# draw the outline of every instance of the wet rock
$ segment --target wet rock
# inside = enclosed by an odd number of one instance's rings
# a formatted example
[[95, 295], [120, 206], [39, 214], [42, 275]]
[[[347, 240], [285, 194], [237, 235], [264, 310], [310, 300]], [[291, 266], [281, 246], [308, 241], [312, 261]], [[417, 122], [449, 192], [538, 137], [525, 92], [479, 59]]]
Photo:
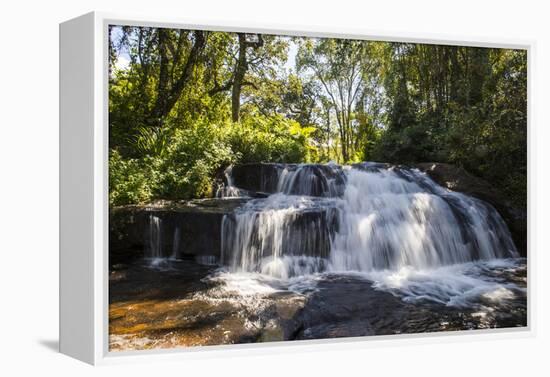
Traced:
[[219, 258], [221, 247], [221, 223], [224, 215], [231, 212], [237, 207], [244, 203], [243, 199], [207, 199], [182, 202], [160, 202], [149, 205], [137, 205], [117, 207], [110, 210], [109, 235], [110, 246], [109, 250], [110, 264], [127, 263], [143, 257], [154, 248], [158, 249], [154, 255], [158, 257], [193, 258], [201, 258], [208, 261], [208, 257]]
[[263, 163], [251, 163], [249, 164], [245, 164], [237, 165], [232, 168], [232, 176], [236, 187], [253, 192], [272, 193], [276, 192], [278, 183], [278, 176], [279, 168], [283, 168], [279, 164]]
[[[342, 195], [345, 182], [345, 177], [341, 167], [337, 165], [319, 164], [289, 164], [267, 163], [252, 163], [248, 164], [237, 165], [232, 168], [232, 176], [234, 185], [242, 189], [254, 192], [272, 194], [281, 191], [293, 195], [304, 195], [322, 197], [333, 197]], [[285, 168], [287, 174], [294, 175], [284, 178], [282, 173]]]
[[388, 169], [395, 166], [393, 165], [388, 163], [374, 162], [363, 162], [359, 163], [355, 163], [351, 165], [352, 168], [364, 171], [371, 172], [378, 172], [385, 169]]
[[499, 303], [491, 301], [467, 308], [451, 306], [430, 301], [404, 301], [399, 294], [374, 288], [371, 281], [350, 275], [328, 274], [319, 276], [315, 285], [301, 293], [292, 292], [276, 285], [277, 290], [260, 290], [253, 294], [239, 291], [239, 286], [227, 287], [228, 281], [215, 279], [217, 269], [188, 261], [168, 261], [161, 265], [151, 265], [144, 262], [127, 265], [117, 265], [110, 277], [109, 302], [109, 334], [110, 350], [131, 350], [290, 340], [365, 336], [523, 326], [527, 324], [527, 298], [519, 292], [513, 300]]
[[505, 199], [498, 189], [494, 187], [484, 180], [470, 174], [462, 168], [450, 164], [433, 162], [435, 163], [419, 163], [413, 166], [426, 173], [436, 182], [440, 185], [449, 189], [466, 194], [484, 201], [491, 204], [500, 214], [508, 226], [516, 247], [518, 251], [523, 257], [527, 256], [527, 212], [525, 208], [518, 208]]

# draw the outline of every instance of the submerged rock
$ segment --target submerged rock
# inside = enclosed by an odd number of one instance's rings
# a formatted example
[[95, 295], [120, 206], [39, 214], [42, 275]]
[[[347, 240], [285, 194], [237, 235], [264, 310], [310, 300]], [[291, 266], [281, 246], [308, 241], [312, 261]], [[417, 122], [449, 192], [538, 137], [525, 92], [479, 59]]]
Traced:
[[384, 289], [361, 276], [338, 274], [323, 274], [304, 280], [290, 289], [289, 281], [265, 279], [260, 276], [230, 274], [225, 271], [188, 261], [168, 261], [160, 265], [141, 263], [117, 266], [110, 274], [109, 304], [109, 342], [111, 351], [168, 348], [241, 343], [365, 336], [526, 326], [525, 268], [512, 272], [508, 267], [487, 272], [497, 277], [509, 288], [513, 281], [518, 285], [515, 296], [509, 294], [500, 300], [496, 297], [502, 294], [502, 289], [492, 289], [477, 298], [471, 296], [469, 288], [463, 293], [475, 301], [467, 306], [439, 303], [418, 296], [417, 300], [406, 299], [402, 296], [406, 291]]

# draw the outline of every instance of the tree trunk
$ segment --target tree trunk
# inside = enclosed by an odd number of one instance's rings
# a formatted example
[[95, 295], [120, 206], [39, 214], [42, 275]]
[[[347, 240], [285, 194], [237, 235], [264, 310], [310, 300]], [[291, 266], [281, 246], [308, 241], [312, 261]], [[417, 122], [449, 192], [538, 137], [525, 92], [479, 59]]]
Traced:
[[157, 88], [157, 96], [154, 107], [151, 112], [151, 116], [148, 120], [149, 124], [155, 127], [161, 127], [164, 119], [170, 112], [180, 97], [183, 91], [191, 79], [195, 68], [199, 63], [206, 42], [205, 33], [202, 31], [194, 31], [194, 42], [181, 74], [171, 85], [169, 85], [168, 64], [169, 59], [167, 55], [169, 39], [169, 35], [165, 29], [159, 29], [160, 70], [158, 87]]
[[238, 33], [239, 49], [238, 57], [236, 65], [234, 76], [231, 96], [232, 106], [232, 118], [233, 122], [239, 122], [240, 98], [243, 80], [247, 70], [248, 66], [246, 56], [247, 43], [246, 40], [246, 35], [242, 33]]

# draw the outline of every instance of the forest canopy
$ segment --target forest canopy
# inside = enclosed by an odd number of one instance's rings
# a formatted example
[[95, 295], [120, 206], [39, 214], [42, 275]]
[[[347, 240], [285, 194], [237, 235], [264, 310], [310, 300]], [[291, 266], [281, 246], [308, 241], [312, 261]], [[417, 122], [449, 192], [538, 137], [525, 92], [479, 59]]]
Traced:
[[339, 162], [380, 161], [402, 164], [437, 161], [455, 164], [501, 188], [513, 203], [524, 206], [526, 201], [527, 145], [527, 53], [522, 50], [322, 38], [314, 38], [125, 26], [110, 26], [109, 31], [109, 172], [111, 205], [145, 203], [157, 199], [186, 199], [214, 196], [216, 178], [230, 164], [254, 162]]

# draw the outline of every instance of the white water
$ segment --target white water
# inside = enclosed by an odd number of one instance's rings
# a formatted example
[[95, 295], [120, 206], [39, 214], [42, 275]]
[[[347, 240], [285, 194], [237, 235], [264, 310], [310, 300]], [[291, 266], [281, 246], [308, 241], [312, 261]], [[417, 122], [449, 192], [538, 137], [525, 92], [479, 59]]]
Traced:
[[[328, 178], [323, 182], [322, 172], [306, 165], [290, 172], [285, 168], [280, 175], [279, 192], [265, 199], [252, 200], [225, 219], [222, 227], [223, 249], [223, 261], [239, 271], [254, 271], [285, 278], [299, 274], [317, 272], [322, 268], [330, 271], [347, 272], [351, 271], [366, 272], [383, 269], [398, 270], [405, 267], [423, 269], [479, 260], [518, 257], [506, 226], [496, 211], [489, 205], [471, 197], [444, 189], [419, 172], [410, 170], [397, 172], [392, 170], [368, 171], [346, 168], [339, 173], [345, 175], [343, 197], [333, 197], [339, 188], [334, 185], [335, 178]], [[305, 195], [309, 193], [321, 194], [323, 198]], [[297, 263], [291, 263], [288, 257], [298, 258]], [[318, 258], [326, 258], [328, 263], [319, 263]]]
[[148, 239], [146, 243], [146, 248], [145, 253], [147, 257], [153, 260], [160, 259], [163, 257], [162, 252], [162, 221], [159, 217], [154, 215], [149, 215], [149, 228]]
[[[287, 195], [279, 193], [264, 199], [258, 199], [250, 201], [230, 216], [225, 216], [222, 223], [222, 263], [230, 265], [236, 271], [260, 272], [264, 274], [285, 279], [297, 275], [311, 274], [320, 271], [325, 262], [320, 258], [328, 255], [330, 241], [329, 237], [330, 227], [330, 207], [334, 202], [323, 199], [305, 196]], [[319, 215], [321, 209], [328, 212]]]
[[[368, 172], [352, 169], [347, 172], [347, 181], [342, 203], [339, 206], [339, 228], [332, 242], [331, 269], [337, 271], [368, 271], [380, 269], [398, 270], [406, 266], [422, 269], [472, 261], [478, 259], [488, 260], [497, 258], [518, 256], [505, 225], [496, 211], [479, 201], [461, 194], [449, 192], [429, 180], [419, 172], [410, 172], [415, 181], [407, 181], [389, 169], [378, 172]], [[417, 181], [428, 184], [432, 192], [420, 187]], [[448, 201], [452, 200], [460, 216], [456, 215]]]
[[425, 299], [450, 306], [467, 307], [482, 303], [488, 306], [506, 300], [511, 300], [526, 294], [526, 290], [502, 277], [503, 272], [515, 276], [525, 271], [526, 266], [521, 259], [499, 259], [488, 261], [480, 261], [457, 264], [428, 269], [414, 269], [408, 266], [396, 271], [372, 271], [364, 276], [370, 280], [374, 281], [374, 288], [392, 291], [404, 297], [405, 301], [413, 302]]
[[216, 197], [222, 199], [226, 198], [247, 197], [248, 195], [246, 190], [242, 190], [235, 186], [233, 181], [232, 172], [232, 166], [229, 166], [224, 172], [225, 179], [225, 183], [222, 184], [218, 189], [216, 193]]
[[[494, 272], [508, 270], [513, 274], [522, 272], [526, 265], [518, 256], [507, 227], [496, 210], [486, 203], [468, 196], [445, 189], [417, 170], [389, 169], [370, 164], [353, 168], [333, 165], [278, 165], [277, 192], [265, 198], [251, 200], [223, 218], [221, 230], [221, 262], [228, 270], [215, 278], [226, 282], [224, 289], [248, 295], [270, 293], [274, 290], [290, 290], [300, 293], [315, 290], [318, 281], [331, 274], [350, 275], [372, 282], [373, 287], [401, 295], [405, 301], [427, 300], [454, 306], [467, 306], [480, 301], [507, 301], [525, 293], [515, 283], [496, 278]], [[171, 250], [162, 250], [164, 234], [162, 220], [151, 213], [145, 251], [153, 266], [161, 267], [169, 254], [175, 260], [181, 251], [179, 226], [175, 227]], [[250, 194], [236, 187], [229, 168], [226, 172], [227, 185], [219, 194], [223, 197], [241, 197]], [[203, 264], [214, 264], [215, 260], [198, 260]]]
[[516, 264], [518, 255], [506, 226], [498, 213], [488, 203], [442, 188], [420, 171], [370, 168], [358, 169], [333, 165], [319, 169], [311, 165], [304, 165], [293, 169], [283, 168], [279, 173], [278, 192], [265, 199], [252, 200], [231, 215], [225, 217], [222, 226], [222, 259], [232, 272], [243, 274], [249, 279], [263, 277], [260, 281], [265, 285], [267, 277], [282, 279], [287, 284], [312, 290], [313, 277], [323, 273], [354, 274], [374, 282], [376, 288], [397, 292], [409, 301], [425, 299], [455, 306], [466, 305], [474, 299], [513, 299], [519, 290], [514, 284], [495, 280], [490, 273], [492, 263]]
[[[524, 260], [520, 258], [500, 259], [488, 261], [477, 261], [425, 269], [415, 269], [407, 266], [397, 270], [373, 270], [369, 272], [328, 272], [300, 275], [283, 279], [257, 272], [238, 272], [220, 271], [208, 279], [219, 284], [215, 288], [221, 296], [233, 297], [236, 301], [241, 297], [246, 297], [252, 305], [262, 298], [277, 292], [290, 291], [304, 295], [317, 291], [319, 283], [337, 276], [361, 279], [376, 289], [390, 292], [400, 297], [407, 302], [431, 301], [451, 307], [478, 308], [481, 316], [496, 309], [505, 307], [511, 301], [525, 297], [527, 293], [525, 286], [525, 275], [526, 265]], [[523, 280], [520, 285], [517, 280]]]
[[278, 178], [277, 191], [289, 195], [299, 195], [329, 197], [336, 197], [340, 195], [342, 180], [341, 167], [335, 164], [323, 165], [309, 165], [306, 164], [297, 166], [288, 166], [284, 167], [278, 171]]
[[160, 269], [169, 267], [168, 261], [173, 260], [177, 260], [181, 248], [180, 241], [180, 235], [181, 231], [180, 226], [176, 226], [173, 232], [172, 245], [171, 250], [166, 250], [167, 248], [164, 244], [165, 238], [169, 232], [165, 232], [165, 227], [162, 218], [150, 213], [148, 231], [146, 234], [144, 256], [148, 260], [151, 267], [160, 268]]

